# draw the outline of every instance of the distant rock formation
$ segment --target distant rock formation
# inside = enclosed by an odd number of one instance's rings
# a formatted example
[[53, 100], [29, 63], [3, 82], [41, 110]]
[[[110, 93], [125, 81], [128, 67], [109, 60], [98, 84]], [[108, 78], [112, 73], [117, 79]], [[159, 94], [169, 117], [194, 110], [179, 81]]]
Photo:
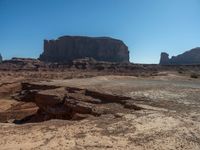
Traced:
[[0, 64], [3, 60], [3, 59], [0, 53]]
[[0, 70], [11, 70], [15, 71], [18, 70], [18, 71], [22, 70], [29, 71], [27, 70], [32, 71], [36, 71], [40, 68], [44, 68], [48, 66], [43, 62], [39, 61], [41, 60], [30, 58], [17, 58], [15, 57], [9, 60], [5, 60], [1, 63], [0, 68]]
[[161, 53], [160, 63], [161, 65], [165, 65], [169, 64], [170, 59], [169, 58], [169, 54], [164, 52]]
[[166, 53], [161, 53], [160, 64], [161, 65], [191, 65], [200, 64], [200, 47], [199, 47], [192, 49], [184, 53], [177, 56], [174, 56], [170, 59], [168, 54]]
[[[149, 76], [157, 74], [158, 70], [159, 70], [163, 67], [157, 65], [135, 64], [127, 62], [128, 63], [114, 62], [96, 61], [95, 59], [91, 58], [76, 59], [69, 63], [58, 63], [52, 62], [54, 63], [48, 63], [41, 61], [37, 59], [29, 58], [15, 58], [15, 57], [9, 60], [4, 60], [0, 65], [0, 71], [10, 71], [14, 72], [19, 71], [17, 72], [24, 71], [43, 71], [47, 72], [47, 76], [51, 78], [51, 72], [50, 74], [48, 73], [52, 71], [55, 72], [68, 72], [69, 70], [70, 77], [83, 77], [81, 72], [84, 70], [84, 72], [90, 72], [88, 73], [92, 76], [109, 74], [122, 75], [126, 75], [143, 76]], [[77, 74], [71, 73], [75, 70], [80, 73]], [[66, 73], [62, 73], [63, 76], [64, 75]], [[72, 72], [70, 71], [73, 70]]]
[[98, 61], [119, 62], [129, 62], [129, 54], [128, 47], [120, 40], [115, 39], [107, 37], [94, 37], [74, 36], [65, 36], [61, 37], [56, 40], [44, 40], [44, 52], [40, 55], [39, 59], [42, 61], [49, 62], [70, 62], [76, 59], [80, 59], [86, 57], [93, 58]]

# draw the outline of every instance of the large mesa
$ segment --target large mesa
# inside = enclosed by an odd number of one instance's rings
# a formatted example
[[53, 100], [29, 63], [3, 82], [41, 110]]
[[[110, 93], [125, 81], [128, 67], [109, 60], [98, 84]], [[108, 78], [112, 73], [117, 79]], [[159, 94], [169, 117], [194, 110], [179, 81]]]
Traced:
[[119, 62], [129, 62], [129, 52], [128, 48], [123, 42], [123, 41], [107, 37], [95, 37], [75, 36], [64, 36], [54, 40], [44, 40], [44, 52], [41, 54], [39, 59], [46, 62], [68, 62], [72, 61], [76, 59], [84, 58], [86, 57], [93, 58], [98, 61]]
[[200, 64], [200, 47], [197, 47], [185, 52], [186, 53], [181, 54], [177, 56], [173, 56], [172, 58], [169, 58], [169, 55], [166, 53], [161, 53], [161, 57], [160, 62], [161, 65], [195, 65]]

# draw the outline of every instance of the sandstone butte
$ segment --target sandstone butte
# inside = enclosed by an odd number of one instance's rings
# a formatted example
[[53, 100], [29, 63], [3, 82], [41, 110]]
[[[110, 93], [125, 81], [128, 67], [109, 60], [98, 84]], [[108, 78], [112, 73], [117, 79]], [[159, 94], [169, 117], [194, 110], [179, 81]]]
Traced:
[[116, 39], [115, 39], [108, 37], [97, 37], [75, 36], [62, 36], [55, 40], [44, 40], [44, 52], [40, 55], [39, 59], [42, 61], [47, 62], [59, 62], [61, 63], [66, 62], [70, 62], [76, 59], [87, 58], [85, 57], [93, 58], [98, 61], [117, 62], [129, 62], [129, 52], [128, 48], [124, 43], [123, 41]]
[[170, 60], [169, 55], [170, 54], [163, 52], [162, 54], [161, 52], [160, 65], [195, 65], [200, 64], [200, 47], [197, 47], [185, 52], [186, 53], [181, 54], [177, 56], [173, 56]]

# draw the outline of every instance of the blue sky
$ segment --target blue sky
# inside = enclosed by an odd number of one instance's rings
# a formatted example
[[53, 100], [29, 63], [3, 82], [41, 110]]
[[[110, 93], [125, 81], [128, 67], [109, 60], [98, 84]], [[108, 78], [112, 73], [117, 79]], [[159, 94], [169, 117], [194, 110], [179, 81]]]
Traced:
[[65, 35], [107, 36], [117, 38], [123, 40], [129, 48], [131, 61], [137, 63], [158, 63], [161, 51], [165, 51], [172, 55], [176, 55], [192, 48], [200, 46], [200, 0], [0, 0], [0, 51], [4, 58], [8, 59], [15, 56], [20, 57], [33, 57], [37, 58], [43, 51], [43, 39], [55, 39], [60, 36]]

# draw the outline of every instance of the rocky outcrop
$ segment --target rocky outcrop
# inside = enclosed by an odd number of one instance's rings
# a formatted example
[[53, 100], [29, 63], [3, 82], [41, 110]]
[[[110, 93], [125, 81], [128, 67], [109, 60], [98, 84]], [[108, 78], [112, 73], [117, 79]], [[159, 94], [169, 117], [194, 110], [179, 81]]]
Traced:
[[164, 52], [161, 53], [160, 64], [163, 65], [167, 65], [169, 62], [169, 54], [168, 54]]
[[174, 56], [170, 59], [168, 54], [166, 53], [161, 53], [161, 57], [160, 62], [161, 65], [195, 65], [200, 64], [200, 47], [196, 47], [198, 48], [191, 49], [191, 50], [184, 53], [180, 55], [176, 56]]
[[0, 63], [2, 63], [3, 59], [0, 53]]
[[61, 37], [56, 40], [44, 40], [44, 52], [41, 54], [39, 59], [46, 62], [70, 62], [76, 59], [78, 59], [88, 57], [93, 58], [98, 61], [120, 62], [129, 62], [129, 53], [128, 48], [122, 41], [115, 39], [107, 37], [94, 37], [74, 36], [64, 36], [62, 37]]
[[60, 86], [60, 87], [52, 85], [46, 85], [34, 83], [23, 83], [22, 86], [22, 90], [16, 95], [12, 97], [18, 101], [31, 102], [36, 104], [39, 108], [38, 112], [34, 115], [29, 116], [21, 120], [19, 120], [15, 123], [37, 122], [52, 119], [59, 119], [76, 120], [83, 119], [89, 116], [99, 116], [103, 114], [107, 114], [112, 113], [116, 110], [116, 104], [120, 108], [137, 110], [141, 110], [142, 108], [134, 104], [134, 101], [129, 97], [112, 94], [104, 93], [91, 90], [74, 87], [70, 87]]
[[17, 58], [15, 57], [9, 60], [4, 60], [0, 66], [0, 70], [16, 70], [14, 71], [18, 70], [19, 71], [21, 70], [30, 71], [28, 70], [32, 71], [36, 71], [40, 68], [45, 68], [47, 65], [43, 62], [41, 62], [41, 61], [37, 59], [27, 58]]
[[[46, 63], [41, 61], [37, 59], [25, 58], [13, 58], [10, 60], [4, 60], [0, 65], [0, 71], [8, 71], [21, 72], [32, 71], [36, 73], [31, 73], [34, 77], [29, 76], [30, 78], [35, 79], [36, 79], [36, 77], [40, 78], [41, 77], [41, 73], [45, 75], [45, 79], [49, 79], [61, 77], [61, 76], [64, 78], [68, 77], [69, 78], [73, 78], [77, 77], [82, 78], [88, 76], [85, 74], [91, 74], [92, 76], [109, 74], [116, 75], [122, 75], [122, 74], [138, 76], [142, 75], [143, 76], [148, 76], [152, 74], [156, 74], [158, 70], [161, 66], [157, 65], [146, 65], [129, 63], [113, 62], [96, 61], [96, 60], [92, 58], [76, 59], [74, 60], [70, 63]], [[34, 71], [39, 71], [39, 73], [38, 73]], [[55, 75], [59, 73], [59, 76]], [[26, 76], [28, 74], [23, 74]], [[71, 72], [72, 73], [67, 73], [67, 72]]]

